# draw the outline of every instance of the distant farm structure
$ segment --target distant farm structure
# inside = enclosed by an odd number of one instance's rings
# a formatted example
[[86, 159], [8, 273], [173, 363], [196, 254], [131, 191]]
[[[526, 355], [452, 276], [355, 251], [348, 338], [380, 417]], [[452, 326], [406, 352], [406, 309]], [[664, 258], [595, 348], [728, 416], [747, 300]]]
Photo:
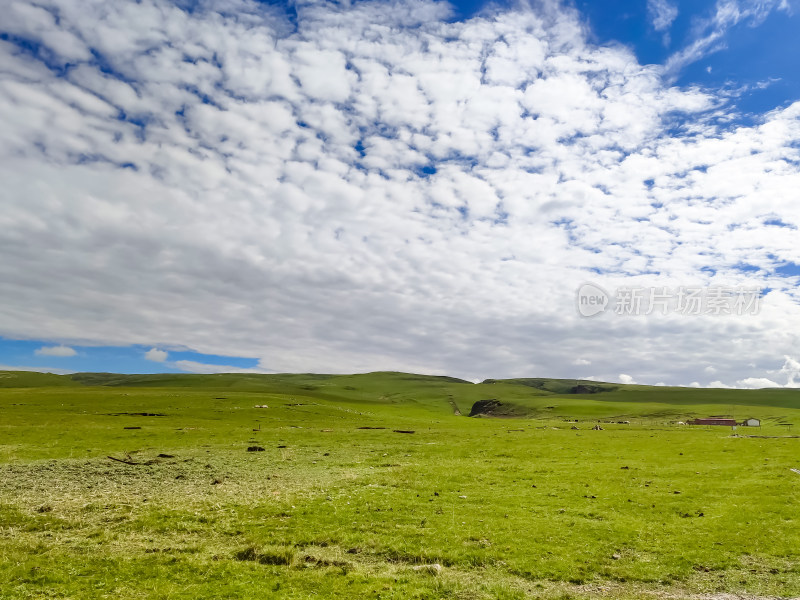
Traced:
[[739, 422], [735, 419], [731, 417], [727, 417], [715, 416], [716, 417], [697, 418], [686, 422], [686, 424], [693, 425], [734, 426], [761, 427], [761, 423], [760, 419], [754, 418], [749, 418]]
[[693, 420], [687, 421], [687, 424], [692, 425], [705, 425], [728, 426], [737, 426], [738, 422], [734, 418], [711, 417], [706, 418], [697, 418]]

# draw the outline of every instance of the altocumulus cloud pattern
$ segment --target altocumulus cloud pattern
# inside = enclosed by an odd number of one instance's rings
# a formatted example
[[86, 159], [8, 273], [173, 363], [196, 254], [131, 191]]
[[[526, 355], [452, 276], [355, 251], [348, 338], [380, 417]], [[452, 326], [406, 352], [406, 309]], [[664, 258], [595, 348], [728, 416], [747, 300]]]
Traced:
[[[494, 10], [462, 22], [451, 19], [448, 5], [420, 0], [346, 3], [299, 2], [285, 9], [241, 0], [169, 1], [17, 0], [5, 4], [0, 37], [0, 253], [0, 336], [77, 344], [138, 344], [260, 359], [258, 370], [340, 372], [390, 368], [473, 377], [534, 375], [627, 378], [645, 383], [747, 385], [795, 383], [799, 323], [796, 264], [800, 264], [800, 103], [789, 104], [744, 124], [722, 91], [673, 87], [667, 67], [641, 65], [625, 46], [590, 44], [578, 13], [555, 3]], [[623, 285], [749, 285], [766, 290], [758, 316], [582, 320], [575, 310], [575, 289], [588, 279], [609, 289]]]

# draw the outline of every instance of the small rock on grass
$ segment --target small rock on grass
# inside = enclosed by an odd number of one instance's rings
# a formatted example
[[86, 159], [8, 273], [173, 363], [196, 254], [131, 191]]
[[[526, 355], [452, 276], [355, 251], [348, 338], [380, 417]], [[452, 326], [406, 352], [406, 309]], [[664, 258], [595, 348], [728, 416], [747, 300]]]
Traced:
[[413, 570], [419, 572], [432, 575], [439, 575], [442, 571], [442, 567], [439, 563], [432, 564], [413, 566]]

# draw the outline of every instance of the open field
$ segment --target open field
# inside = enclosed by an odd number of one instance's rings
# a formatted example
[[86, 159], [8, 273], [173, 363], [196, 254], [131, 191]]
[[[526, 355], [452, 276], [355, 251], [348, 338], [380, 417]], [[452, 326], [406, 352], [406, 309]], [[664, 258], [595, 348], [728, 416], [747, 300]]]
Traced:
[[[0, 598], [457, 598], [671, 598], [800, 597], [800, 476], [789, 470], [800, 465], [800, 390], [700, 390], [541, 380], [496, 381], [477, 385], [453, 379], [390, 373], [347, 376], [297, 375], [122, 376], [101, 374], [68, 377], [0, 372]], [[698, 427], [675, 425], [676, 421], [713, 414], [761, 417], [762, 428]], [[496, 418], [467, 418], [474, 401], [498, 399]]]

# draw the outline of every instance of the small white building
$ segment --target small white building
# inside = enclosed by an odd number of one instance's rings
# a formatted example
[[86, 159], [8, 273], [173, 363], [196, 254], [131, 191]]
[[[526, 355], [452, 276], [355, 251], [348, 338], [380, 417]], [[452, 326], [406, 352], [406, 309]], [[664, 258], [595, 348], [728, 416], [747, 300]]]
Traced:
[[761, 423], [760, 419], [754, 418], [748, 418], [742, 422], [743, 427], [744, 426], [753, 427], [760, 427]]

